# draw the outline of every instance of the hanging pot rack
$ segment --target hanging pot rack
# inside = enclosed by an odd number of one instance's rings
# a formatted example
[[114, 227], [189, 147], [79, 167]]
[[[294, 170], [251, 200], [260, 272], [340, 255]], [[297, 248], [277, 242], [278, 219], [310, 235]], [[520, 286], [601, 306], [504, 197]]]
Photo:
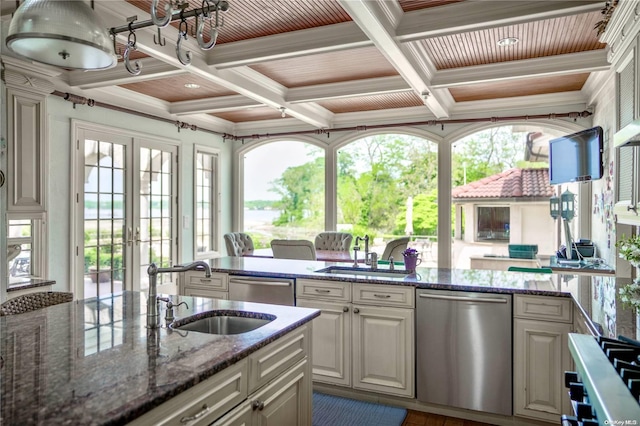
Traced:
[[[166, 45], [160, 30], [175, 21], [180, 21], [178, 39], [176, 45], [176, 55], [181, 64], [188, 66], [191, 62], [191, 52], [185, 50], [182, 44], [187, 38], [189, 33], [187, 19], [195, 17], [195, 37], [200, 48], [204, 50], [209, 50], [215, 46], [220, 28], [224, 25], [224, 20], [221, 14], [227, 11], [230, 6], [227, 0], [202, 0], [202, 7], [186, 10], [188, 3], [184, 2], [176, 3], [170, 2], [165, 5], [164, 17], [160, 17], [158, 13], [159, 0], [152, 0], [150, 8], [151, 19], [137, 22], [137, 15], [127, 18], [128, 24], [110, 28], [109, 32], [113, 41], [114, 49], [117, 53], [116, 35], [122, 33], [129, 32], [125, 49], [122, 55], [125, 67], [130, 74], [138, 76], [141, 72], [141, 66], [139, 61], [131, 62], [130, 56], [133, 51], [137, 50], [135, 30], [156, 25], [157, 29], [157, 38], [154, 34], [154, 42], [159, 45]], [[205, 41], [205, 21], [211, 21], [209, 36], [209, 41]]]

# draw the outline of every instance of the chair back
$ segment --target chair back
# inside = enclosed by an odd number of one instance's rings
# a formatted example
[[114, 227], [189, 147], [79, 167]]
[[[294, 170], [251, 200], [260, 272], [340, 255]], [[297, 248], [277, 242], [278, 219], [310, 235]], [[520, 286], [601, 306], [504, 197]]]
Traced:
[[315, 249], [318, 250], [347, 251], [349, 251], [353, 237], [350, 233], [340, 232], [332, 232], [331, 231], [319, 233], [315, 238]]
[[240, 232], [232, 232], [224, 235], [224, 238], [228, 256], [240, 257], [253, 254], [254, 250], [253, 242], [251, 238], [248, 234]]
[[402, 253], [407, 247], [411, 237], [403, 237], [389, 241], [386, 245], [381, 258], [383, 260], [389, 260], [389, 257], [393, 257], [395, 261], [396, 260], [401, 260], [403, 257]]
[[306, 240], [290, 240], [276, 239], [271, 241], [271, 246], [274, 258], [287, 259], [316, 260], [316, 251], [313, 242]]
[[4, 302], [0, 307], [0, 316], [5, 316], [19, 314], [28, 312], [51, 306], [62, 303], [73, 301], [73, 293], [63, 292], [37, 292], [34, 293], [18, 296]]

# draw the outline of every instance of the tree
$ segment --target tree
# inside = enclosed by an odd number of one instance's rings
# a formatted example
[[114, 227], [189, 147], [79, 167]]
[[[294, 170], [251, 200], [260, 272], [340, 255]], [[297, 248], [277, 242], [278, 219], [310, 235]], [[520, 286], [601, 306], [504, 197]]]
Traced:
[[282, 198], [274, 205], [282, 211], [279, 217], [274, 221], [274, 225], [288, 225], [292, 224], [301, 225], [305, 224], [320, 226], [322, 221], [324, 208], [324, 157], [319, 157], [303, 165], [287, 168], [279, 179], [273, 182], [272, 191], [276, 192]]
[[462, 139], [454, 145], [452, 160], [452, 183], [454, 187], [459, 186], [499, 173], [516, 166], [518, 161], [524, 159], [525, 133], [512, 133], [512, 126], [503, 126], [479, 132]]

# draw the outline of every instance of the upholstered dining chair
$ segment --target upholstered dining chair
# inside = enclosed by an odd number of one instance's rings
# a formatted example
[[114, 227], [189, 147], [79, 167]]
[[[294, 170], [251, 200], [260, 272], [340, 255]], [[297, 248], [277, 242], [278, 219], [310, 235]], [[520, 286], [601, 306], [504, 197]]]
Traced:
[[251, 238], [248, 234], [240, 232], [232, 232], [224, 235], [224, 238], [228, 256], [240, 257], [253, 254], [254, 250], [254, 246], [253, 242]]
[[319, 233], [315, 238], [315, 249], [318, 250], [345, 251], [349, 251], [353, 237], [350, 233], [328, 231]]
[[387, 260], [391, 257], [398, 261], [401, 261], [403, 256], [402, 253], [407, 247], [411, 237], [403, 237], [389, 241], [386, 245], [382, 255], [381, 260]]
[[316, 253], [314, 243], [308, 240], [293, 240], [275, 239], [271, 241], [271, 246], [274, 258], [287, 259], [316, 260]]
[[51, 306], [59, 304], [73, 301], [73, 293], [65, 292], [38, 292], [19, 296], [8, 300], [0, 305], [0, 316], [6, 316], [24, 313]]

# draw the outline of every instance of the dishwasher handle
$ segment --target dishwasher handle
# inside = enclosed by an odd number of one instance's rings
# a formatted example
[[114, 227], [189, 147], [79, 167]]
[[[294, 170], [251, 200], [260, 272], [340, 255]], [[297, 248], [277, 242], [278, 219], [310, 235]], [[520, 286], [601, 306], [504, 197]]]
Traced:
[[248, 285], [259, 285], [270, 286], [285, 287], [289, 287], [293, 285], [293, 281], [286, 281], [270, 280], [258, 278], [238, 278], [234, 277], [229, 279], [229, 283], [243, 284]]
[[506, 303], [509, 301], [505, 298], [481, 298], [458, 296], [450, 296], [422, 293], [417, 295], [420, 298], [434, 299], [456, 301], [470, 302], [493, 303]]

